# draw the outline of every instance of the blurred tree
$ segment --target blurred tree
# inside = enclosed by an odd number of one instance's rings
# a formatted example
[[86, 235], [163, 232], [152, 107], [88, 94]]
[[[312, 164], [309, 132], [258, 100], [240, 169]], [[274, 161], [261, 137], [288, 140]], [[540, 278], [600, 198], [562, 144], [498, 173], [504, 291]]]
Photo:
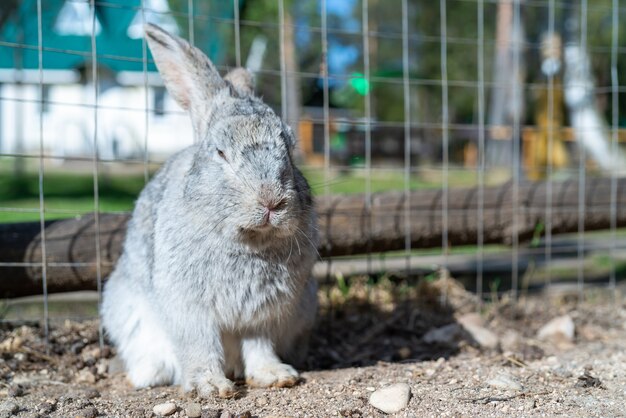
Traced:
[[[366, 84], [371, 95], [372, 118], [386, 122], [401, 122], [403, 118], [402, 53], [402, 20], [400, 0], [327, 0], [327, 34], [329, 49], [328, 64], [331, 105], [352, 109], [356, 118], [363, 115], [364, 97], [359, 88]], [[442, 39], [440, 1], [426, 0], [409, 0], [409, 48], [412, 122], [432, 126], [441, 122], [441, 50], [443, 41], [447, 52], [448, 108], [451, 124], [477, 124], [478, 73], [478, 1], [445, 0], [447, 37]], [[508, 54], [508, 65], [516, 53], [525, 71], [519, 71], [519, 100], [512, 114], [510, 97], [496, 94], [494, 84], [511, 80], [512, 70], [510, 64], [505, 71], [496, 56], [499, 39], [497, 15], [507, 8], [512, 9], [512, 0], [484, 1], [484, 51], [487, 106], [491, 124], [511, 124], [513, 113], [518, 112], [521, 124], [535, 124], [536, 95], [528, 92], [547, 82], [541, 71], [540, 42], [549, 25], [549, 2], [533, 2], [520, 0], [524, 43], [517, 52]], [[296, 1], [284, 0], [285, 69], [290, 76], [287, 81], [288, 109], [299, 109], [299, 103], [321, 104], [316, 98], [321, 90], [320, 68], [322, 60], [321, 0]], [[264, 36], [268, 41], [261, 71], [257, 76], [258, 93], [269, 103], [277, 107], [281, 104], [281, 48], [279, 12], [279, 0], [267, 1], [240, 0], [241, 56], [244, 63], [255, 37]], [[588, 0], [587, 25], [587, 48], [597, 88], [594, 97], [601, 112], [608, 119], [611, 114], [611, 53], [613, 0]], [[218, 7], [234, 7], [234, 2], [217, 0], [203, 1], [194, 0], [193, 4], [196, 21], [196, 44], [201, 37], [201, 25], [219, 25], [225, 52], [222, 63], [235, 65], [234, 29], [231, 21], [209, 18]], [[362, 1], [368, 1], [370, 58], [370, 81], [362, 80], [363, 68]], [[562, 35], [565, 16], [578, 0], [553, 3], [556, 31]], [[619, 25], [618, 75], [626, 65], [626, 54], [621, 53], [626, 39], [626, 25]], [[620, 122], [624, 126], [626, 119], [626, 95], [619, 94]], [[189, 0], [170, 0], [173, 10], [187, 11]], [[620, 23], [626, 21], [626, 8], [618, 10]], [[183, 29], [187, 28], [185, 15], [176, 17]], [[509, 18], [503, 25], [503, 33], [512, 26]], [[439, 140], [438, 135], [432, 134], [434, 143]], [[505, 119], [494, 115], [508, 113]], [[510, 142], [504, 154], [510, 154]], [[298, 72], [300, 78], [290, 77]], [[523, 118], [521, 111], [528, 108]]]

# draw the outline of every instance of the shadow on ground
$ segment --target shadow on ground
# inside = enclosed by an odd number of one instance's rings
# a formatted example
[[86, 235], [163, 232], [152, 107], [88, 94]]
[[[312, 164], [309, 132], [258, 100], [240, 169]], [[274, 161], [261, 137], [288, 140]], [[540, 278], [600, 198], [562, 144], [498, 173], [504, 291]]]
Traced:
[[372, 284], [370, 278], [346, 285], [333, 286], [320, 290], [320, 312], [317, 324], [312, 336], [306, 363], [307, 368], [314, 370], [374, 365], [378, 362], [402, 362], [430, 360], [454, 355], [466, 340], [462, 339], [456, 344], [443, 344], [423, 339], [429, 331], [455, 322], [454, 312], [474, 310], [477, 305], [477, 299], [452, 280], [423, 281], [418, 286], [392, 282], [388, 279]]

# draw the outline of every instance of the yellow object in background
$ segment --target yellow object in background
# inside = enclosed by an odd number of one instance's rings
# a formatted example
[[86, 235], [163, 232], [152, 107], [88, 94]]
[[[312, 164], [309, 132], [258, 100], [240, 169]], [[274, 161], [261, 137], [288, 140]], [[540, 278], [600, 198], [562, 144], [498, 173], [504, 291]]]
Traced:
[[[565, 167], [568, 163], [568, 156], [564, 141], [563, 129], [563, 90], [559, 79], [555, 79], [552, 91], [552, 98], [550, 94], [550, 88], [546, 86], [540, 90], [535, 108], [536, 129], [525, 141], [525, 160], [528, 178], [532, 180], [541, 180], [546, 178], [547, 169], [550, 164], [553, 169], [559, 169]], [[552, 110], [550, 106], [550, 98], [552, 99]]]

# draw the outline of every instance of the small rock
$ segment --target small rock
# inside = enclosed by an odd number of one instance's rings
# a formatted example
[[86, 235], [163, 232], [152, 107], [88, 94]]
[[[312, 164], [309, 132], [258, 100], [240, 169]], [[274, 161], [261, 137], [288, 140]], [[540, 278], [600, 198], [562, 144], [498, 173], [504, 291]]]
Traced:
[[372, 406], [386, 413], [395, 413], [400, 411], [407, 406], [411, 395], [410, 386], [404, 383], [398, 383], [377, 390], [370, 395], [369, 402]]
[[171, 415], [175, 412], [177, 408], [175, 404], [171, 402], [165, 402], [167, 403], [158, 404], [153, 407], [153, 413], [158, 416], [167, 416]]
[[76, 414], [76, 418], [95, 418], [98, 416], [98, 412], [96, 408], [92, 406], [90, 406], [80, 411]]
[[604, 334], [603, 330], [599, 327], [589, 324], [577, 328], [577, 332], [579, 337], [585, 340], [590, 341], [594, 341], [603, 339]]
[[220, 410], [212, 409], [203, 409], [201, 412], [201, 418], [219, 418], [221, 417]]
[[11, 384], [8, 389], [7, 393], [9, 397], [19, 397], [23, 395], [24, 391], [22, 386], [18, 384]]
[[235, 418], [252, 418], [252, 413], [251, 415], [250, 411], [246, 411], [242, 413], [240, 413], [235, 415]]
[[84, 362], [89, 362], [94, 361], [99, 358], [100, 358], [101, 354], [100, 349], [97, 347], [86, 347], [88, 348], [84, 348], [81, 352], [81, 357]]
[[400, 359], [404, 360], [408, 359], [411, 355], [412, 353], [410, 348], [408, 347], [402, 347], [397, 350], [397, 353], [400, 358]]
[[517, 331], [510, 329], [505, 331], [500, 340], [501, 346], [504, 351], [516, 351], [519, 347], [522, 341], [521, 335]]
[[83, 392], [83, 396], [87, 399], [91, 399], [96, 398], [101, 396], [99, 391], [94, 388], [88, 388]]
[[0, 343], [0, 352], [6, 352], [11, 353], [15, 352], [20, 349], [23, 344], [23, 340], [20, 336], [16, 336], [14, 337], [9, 337]]
[[81, 410], [90, 407], [94, 406], [89, 400], [83, 399], [76, 399], [74, 403], [73, 404], [76, 409]]
[[96, 364], [96, 374], [101, 376], [106, 374], [108, 369], [107, 361], [101, 360]]
[[588, 388], [593, 387], [601, 387], [603, 386], [601, 380], [591, 375], [589, 371], [585, 371], [582, 375], [578, 377], [578, 381], [576, 385], [578, 387]]
[[70, 352], [75, 355], [78, 355], [82, 350], [85, 346], [86, 344], [85, 342], [81, 340], [72, 344], [70, 348]]
[[77, 374], [75, 378], [77, 383], [88, 383], [92, 384], [96, 382], [96, 376], [91, 372], [89, 368], [82, 368]]
[[266, 396], [261, 396], [260, 397], [256, 399], [256, 404], [258, 407], [262, 407], [266, 406], [269, 402]]
[[201, 405], [197, 403], [190, 403], [185, 406], [185, 414], [190, 418], [198, 418], [202, 416], [202, 412]]
[[470, 312], [465, 314], [461, 315], [456, 318], [457, 322], [464, 326], [467, 325], [473, 325], [475, 326], [484, 327], [485, 325], [484, 321], [480, 314], [474, 312]]
[[499, 389], [508, 390], [515, 390], [519, 391], [523, 390], [523, 386], [513, 377], [507, 374], [501, 374], [486, 382], [491, 386]]
[[14, 402], [9, 400], [4, 402], [0, 405], [0, 417], [9, 417], [17, 413], [20, 409], [18, 404]]
[[563, 315], [553, 319], [546, 324], [538, 331], [537, 336], [540, 340], [549, 341], [566, 341], [570, 342], [574, 339], [575, 329], [575, 325], [572, 319], [569, 315]]
[[40, 403], [37, 407], [37, 411], [41, 414], [48, 414], [54, 410], [55, 406], [54, 404], [47, 401]]
[[120, 357], [116, 356], [108, 361], [108, 371], [109, 375], [113, 375], [115, 374], [122, 373], [125, 371], [125, 367], [123, 361]]
[[464, 315], [463, 315], [457, 319], [458, 323], [468, 332], [474, 341], [484, 348], [493, 349], [497, 348], [499, 341], [498, 337], [494, 333], [483, 326], [482, 318], [477, 313], [469, 313]]
[[456, 343], [463, 338], [463, 330], [461, 326], [457, 323], [452, 323], [439, 328], [435, 328], [430, 330], [422, 337], [423, 341], [430, 344], [456, 345]]
[[15, 353], [13, 357], [18, 362], [24, 362], [28, 358], [27, 354], [22, 352], [17, 352], [19, 353]]
[[227, 411], [222, 411], [219, 417], [222, 418], [232, 418], [233, 416], [232, 414]]

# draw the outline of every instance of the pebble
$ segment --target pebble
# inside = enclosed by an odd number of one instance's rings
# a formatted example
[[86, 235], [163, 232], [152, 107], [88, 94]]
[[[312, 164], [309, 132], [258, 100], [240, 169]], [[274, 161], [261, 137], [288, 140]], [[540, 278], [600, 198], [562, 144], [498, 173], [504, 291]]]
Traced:
[[509, 329], [505, 331], [500, 340], [501, 346], [504, 351], [517, 351], [519, 347], [522, 342], [522, 338], [520, 334], [516, 330]]
[[85, 398], [90, 399], [96, 398], [101, 396], [99, 391], [94, 388], [87, 388], [83, 393]]
[[177, 408], [175, 404], [171, 402], [165, 402], [167, 403], [158, 404], [153, 407], [153, 413], [158, 416], [167, 416], [171, 415], [175, 412]]
[[463, 315], [457, 319], [458, 323], [468, 332], [474, 341], [484, 348], [495, 349], [499, 344], [499, 339], [493, 332], [486, 328], [484, 326], [482, 318], [477, 313], [469, 313], [464, 315]]
[[197, 403], [190, 403], [185, 406], [185, 414], [190, 418], [198, 418], [202, 416], [202, 412], [201, 405]]
[[108, 367], [107, 362], [103, 360], [100, 360], [96, 365], [96, 371], [97, 375], [104, 375], [107, 373]]
[[6, 401], [1, 404], [0, 405], [0, 417], [9, 417], [15, 414], [19, 411], [19, 405], [16, 403], [12, 401]]
[[256, 399], [256, 404], [258, 407], [262, 407], [267, 405], [269, 402], [266, 396], [261, 396], [260, 397]]
[[508, 390], [514, 390], [519, 391], [523, 390], [523, 386], [513, 377], [507, 374], [501, 374], [486, 382], [491, 386], [499, 389]]
[[84, 362], [93, 361], [101, 357], [101, 352], [99, 348], [97, 347], [94, 347], [90, 348], [84, 348], [81, 352], [81, 357]]
[[233, 416], [230, 412], [226, 411], [222, 411], [221, 416], [220, 414], [220, 418], [232, 418]]
[[56, 405], [50, 402], [46, 401], [41, 403], [37, 406], [37, 411], [41, 414], [48, 414], [54, 410], [55, 406]]
[[397, 350], [397, 352], [398, 356], [403, 360], [405, 360], [409, 358], [411, 356], [412, 352], [410, 348], [408, 347], [402, 347]]
[[24, 391], [22, 386], [18, 384], [11, 384], [8, 389], [7, 393], [9, 397], [19, 397], [23, 395]]
[[572, 341], [574, 339], [575, 329], [575, 325], [572, 319], [569, 315], [563, 315], [553, 319], [546, 324], [538, 331], [537, 336], [540, 340]]
[[113, 375], [115, 374], [122, 373], [125, 371], [125, 367], [123, 362], [120, 357], [117, 356], [109, 360], [108, 365], [108, 371], [109, 375]]
[[252, 418], [252, 413], [251, 415], [250, 411], [245, 411], [245, 412], [235, 415], [235, 418]]
[[429, 344], [440, 344], [452, 346], [456, 344], [462, 338], [463, 334], [463, 330], [461, 326], [457, 323], [452, 323], [439, 328], [435, 328], [430, 330], [422, 337], [423, 341]]
[[407, 406], [411, 395], [411, 391], [409, 385], [402, 383], [398, 383], [377, 390], [370, 395], [369, 402], [372, 406], [386, 413], [395, 413], [400, 411]]
[[96, 382], [96, 376], [88, 369], [90, 368], [83, 368], [77, 373], [76, 377], [76, 381], [80, 383], [88, 383], [92, 384]]
[[87, 407], [80, 411], [76, 414], [76, 418], [96, 418], [98, 415], [98, 411], [95, 407], [91, 406]]
[[220, 411], [215, 409], [203, 409], [201, 413], [201, 418], [220, 418], [221, 416]]
[[16, 336], [14, 337], [9, 337], [0, 343], [0, 352], [8, 352], [10, 353], [15, 352], [20, 349], [23, 344], [23, 340], [20, 336]]
[[27, 355], [25, 353], [19, 352], [17, 353], [15, 353], [13, 357], [18, 362], [23, 362], [27, 359]]

